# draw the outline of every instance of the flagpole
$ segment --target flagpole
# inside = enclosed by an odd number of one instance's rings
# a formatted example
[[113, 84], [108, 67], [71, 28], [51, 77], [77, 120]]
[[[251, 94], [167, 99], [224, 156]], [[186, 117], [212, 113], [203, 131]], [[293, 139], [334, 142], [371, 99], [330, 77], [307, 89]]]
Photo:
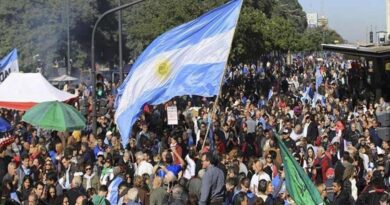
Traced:
[[212, 118], [215, 113], [213, 112], [216, 112], [216, 106], [218, 105], [220, 96], [222, 91], [222, 87], [224, 78], [226, 74], [227, 68], [227, 66], [225, 66], [223, 74], [221, 78], [220, 87], [219, 85], [220, 89], [219, 92], [217, 96], [211, 111], [211, 118], [209, 123], [208, 124], [205, 137], [203, 141], [203, 143], [201, 149], [202, 151], [205, 145], [206, 140], [209, 134], [210, 129], [212, 122]]

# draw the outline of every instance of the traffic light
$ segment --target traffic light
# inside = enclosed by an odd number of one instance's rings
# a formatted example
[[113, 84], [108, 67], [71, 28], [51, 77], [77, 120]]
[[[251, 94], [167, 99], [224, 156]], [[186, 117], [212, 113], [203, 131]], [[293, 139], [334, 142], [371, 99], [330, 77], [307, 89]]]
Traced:
[[96, 95], [98, 99], [103, 98], [105, 97], [105, 93], [104, 84], [100, 82], [99, 82], [97, 83], [96, 84]]
[[104, 80], [104, 76], [100, 73], [96, 75], [96, 96], [99, 100], [101, 98], [105, 98], [105, 93]]

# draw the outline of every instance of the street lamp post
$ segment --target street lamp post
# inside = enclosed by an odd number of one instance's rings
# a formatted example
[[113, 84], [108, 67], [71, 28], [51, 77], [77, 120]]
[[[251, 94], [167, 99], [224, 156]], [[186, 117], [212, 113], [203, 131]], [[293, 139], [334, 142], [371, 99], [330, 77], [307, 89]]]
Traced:
[[91, 42], [91, 69], [92, 89], [92, 95], [93, 99], [92, 108], [93, 109], [92, 114], [92, 125], [93, 133], [96, 137], [97, 129], [97, 122], [96, 101], [96, 77], [95, 56], [95, 36], [97, 27], [101, 21], [103, 19], [109, 14], [110, 14], [135, 5], [144, 1], [145, 0], [136, 0], [136, 1], [119, 6], [115, 8], [109, 10], [102, 14], [95, 23], [94, 27], [93, 28]]
[[[118, 31], [119, 55], [119, 83], [121, 84], [123, 81], [123, 70], [122, 53], [122, 12], [123, 11], [119, 10], [118, 19]], [[121, 0], [118, 0], [118, 5], [120, 8], [121, 4]]]
[[69, 17], [70, 13], [69, 15], [70, 0], [67, 0], [67, 65], [66, 74], [69, 75], [70, 75], [71, 70], [70, 61], [70, 22], [69, 18], [71, 17]]

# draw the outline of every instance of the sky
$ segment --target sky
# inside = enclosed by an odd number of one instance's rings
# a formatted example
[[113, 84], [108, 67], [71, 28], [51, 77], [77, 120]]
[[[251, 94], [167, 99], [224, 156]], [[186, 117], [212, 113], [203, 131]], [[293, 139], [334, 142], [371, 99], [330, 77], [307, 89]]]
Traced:
[[328, 19], [329, 27], [335, 30], [345, 39], [352, 43], [365, 43], [368, 38], [368, 33], [371, 29], [371, 25], [373, 31], [379, 31], [386, 30], [385, 4], [385, 0], [298, 0], [306, 13], [318, 13], [318, 17], [325, 15]]

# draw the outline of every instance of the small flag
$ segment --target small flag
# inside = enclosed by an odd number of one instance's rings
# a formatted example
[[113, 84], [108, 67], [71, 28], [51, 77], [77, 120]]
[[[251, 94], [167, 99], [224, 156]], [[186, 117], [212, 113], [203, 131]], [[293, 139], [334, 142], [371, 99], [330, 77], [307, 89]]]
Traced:
[[273, 90], [272, 87], [269, 91], [268, 96], [268, 100], [270, 100], [273, 95]]
[[316, 83], [315, 81], [316, 85], [315, 85], [316, 87], [317, 92], [318, 90], [318, 89], [322, 83], [323, 79], [323, 77], [320, 70], [320, 67], [318, 67], [317, 66], [315, 75], [316, 79]]

